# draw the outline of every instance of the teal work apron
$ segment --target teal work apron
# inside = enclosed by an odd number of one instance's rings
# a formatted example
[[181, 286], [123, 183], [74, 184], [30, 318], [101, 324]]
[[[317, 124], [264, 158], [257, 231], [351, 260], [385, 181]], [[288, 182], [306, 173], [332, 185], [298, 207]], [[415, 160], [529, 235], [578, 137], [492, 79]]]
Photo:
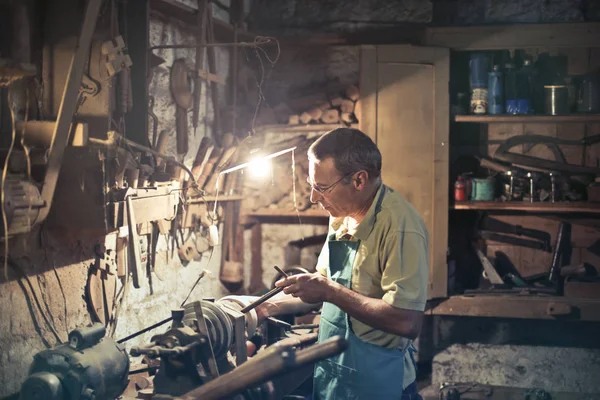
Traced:
[[[322, 309], [319, 331], [319, 343], [333, 336], [339, 335], [347, 339], [350, 347], [341, 354], [319, 362], [315, 365], [313, 400], [375, 400], [402, 399], [404, 371], [404, 362], [405, 352], [398, 349], [389, 349], [362, 341], [352, 331], [348, 315], [335, 305], [325, 302]], [[359, 242], [349, 241], [340, 241], [328, 239], [329, 254], [329, 262], [328, 273], [329, 278], [351, 290], [352, 270]]]

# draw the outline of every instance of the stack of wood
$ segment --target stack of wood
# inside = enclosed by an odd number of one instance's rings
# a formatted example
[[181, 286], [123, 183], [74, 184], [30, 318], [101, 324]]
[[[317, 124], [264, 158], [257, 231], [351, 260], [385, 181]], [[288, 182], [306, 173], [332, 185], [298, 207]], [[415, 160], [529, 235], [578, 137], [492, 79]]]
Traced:
[[310, 187], [306, 180], [308, 173], [308, 159], [304, 156], [307, 152], [308, 148], [317, 138], [309, 139], [301, 135], [278, 142], [275, 146], [282, 149], [297, 146], [294, 169], [292, 169], [291, 157], [282, 156], [272, 160], [272, 175], [264, 180], [245, 179], [243, 188], [244, 200], [244, 208], [248, 212], [255, 212], [266, 209], [276, 209], [282, 211], [294, 211], [294, 182], [295, 186], [296, 205], [299, 211], [304, 211], [310, 207]]
[[360, 100], [359, 91], [356, 86], [352, 85], [346, 87], [334, 89], [335, 90], [328, 89], [290, 98], [274, 107], [261, 109], [257, 121], [257, 125], [280, 124], [296, 125], [317, 124], [343, 124], [348, 126], [359, 121], [358, 115], [359, 111], [358, 105]]

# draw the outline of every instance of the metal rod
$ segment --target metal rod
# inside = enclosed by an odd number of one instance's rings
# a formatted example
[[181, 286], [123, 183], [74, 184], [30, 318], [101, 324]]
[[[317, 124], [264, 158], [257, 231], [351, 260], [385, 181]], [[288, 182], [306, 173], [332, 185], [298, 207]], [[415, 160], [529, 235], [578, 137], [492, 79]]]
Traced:
[[117, 341], [118, 344], [123, 343], [129, 340], [149, 331], [167, 323], [173, 319], [172, 315], [171, 317], [170, 317], [159, 322], [155, 324], [141, 330], [126, 337]]
[[[263, 157], [261, 158], [265, 160], [271, 159], [292, 151], [296, 149], [296, 146], [290, 148], [273, 153]], [[236, 166], [220, 172], [221, 175], [227, 174], [244, 168], [252, 164], [252, 161], [251, 161]]]
[[[242, 313], [246, 313], [250, 311], [266, 301], [277, 294], [283, 290], [283, 287], [279, 287], [271, 290], [267, 293], [256, 300], [241, 310]], [[285, 277], [286, 277], [287, 279], [288, 275], [276, 265], [274, 268]]]
[[282, 270], [279, 266], [275, 265], [274, 268], [276, 270], [283, 276], [286, 278], [290, 277], [289, 276], [286, 272]]
[[282, 291], [283, 291], [283, 287], [280, 287], [273, 289], [250, 304], [242, 309], [241, 311], [242, 313], [246, 313], [257, 307], [266, 301]]

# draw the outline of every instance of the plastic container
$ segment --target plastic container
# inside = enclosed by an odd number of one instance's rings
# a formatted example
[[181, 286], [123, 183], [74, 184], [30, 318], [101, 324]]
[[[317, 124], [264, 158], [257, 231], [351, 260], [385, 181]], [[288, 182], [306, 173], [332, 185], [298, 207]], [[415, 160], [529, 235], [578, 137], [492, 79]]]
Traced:
[[488, 72], [488, 113], [493, 115], [502, 114], [504, 113], [504, 87], [503, 74], [500, 69], [500, 66], [494, 65], [492, 72]]
[[534, 114], [536, 109], [535, 100], [535, 95], [537, 84], [537, 73], [530, 59], [525, 59], [523, 66], [518, 72], [517, 81], [518, 85], [517, 89], [519, 93], [518, 97], [521, 101], [519, 112], [521, 114]]
[[454, 187], [454, 200], [457, 201], [465, 201], [467, 200], [466, 189], [466, 184], [463, 177], [459, 176], [456, 181]]
[[472, 53], [470, 57], [469, 68], [470, 66], [470, 81], [471, 89], [488, 88], [489, 59], [487, 53]]
[[504, 85], [505, 107], [505, 112], [509, 114], [518, 114], [518, 108], [517, 77], [515, 69], [514, 64], [510, 63], [506, 63], [504, 70]]

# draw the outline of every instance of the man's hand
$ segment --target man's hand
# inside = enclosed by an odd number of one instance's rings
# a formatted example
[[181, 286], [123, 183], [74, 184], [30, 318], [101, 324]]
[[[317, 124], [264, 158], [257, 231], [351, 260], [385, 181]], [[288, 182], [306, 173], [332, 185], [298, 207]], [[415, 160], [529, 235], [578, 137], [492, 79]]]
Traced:
[[293, 275], [287, 278], [279, 280], [275, 284], [276, 287], [284, 287], [284, 293], [300, 299], [305, 303], [314, 304], [328, 301], [334, 289], [336, 284], [319, 273], [314, 273], [310, 274], [301, 274]]

